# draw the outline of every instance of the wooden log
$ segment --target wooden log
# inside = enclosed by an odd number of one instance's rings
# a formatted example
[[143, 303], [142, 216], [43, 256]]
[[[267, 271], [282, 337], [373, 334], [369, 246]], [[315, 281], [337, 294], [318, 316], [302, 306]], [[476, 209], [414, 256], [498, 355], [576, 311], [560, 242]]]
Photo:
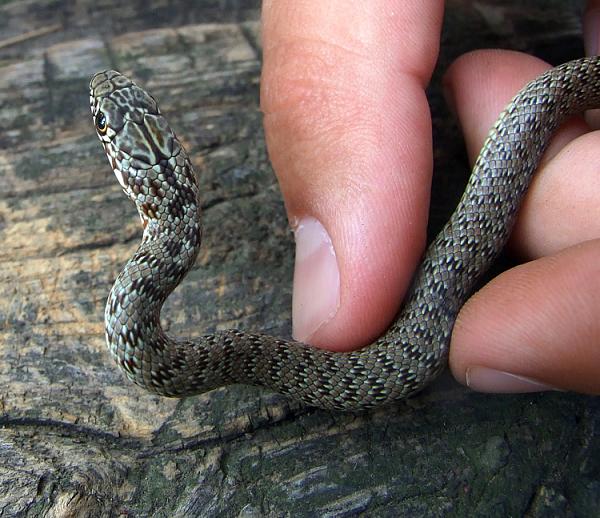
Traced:
[[[238, 0], [193, 2], [150, 1], [145, 3], [83, 0], [79, 2], [0, 2], [0, 93], [0, 282], [0, 514], [11, 516], [223, 516], [590, 515], [600, 507], [600, 404], [598, 399], [563, 393], [499, 396], [472, 393], [445, 376], [418, 397], [385, 409], [354, 416], [305, 408], [269, 392], [249, 387], [228, 387], [181, 401], [152, 396], [125, 381], [108, 356], [103, 337], [103, 307], [114, 277], [140, 241], [141, 229], [133, 207], [120, 191], [95, 136], [88, 107], [88, 80], [97, 69], [115, 68], [135, 78], [159, 99], [162, 109], [189, 150], [199, 176], [205, 212], [205, 242], [194, 270], [165, 306], [162, 316], [167, 330], [188, 336], [232, 326], [289, 337], [293, 248], [281, 197], [266, 155], [258, 102], [260, 65], [259, 2]], [[430, 90], [435, 132], [435, 159], [449, 169], [435, 178], [432, 230], [447, 218], [468, 173], [463, 144], [440, 95], [440, 74], [458, 54], [477, 47], [500, 46], [525, 50], [557, 63], [582, 54], [578, 6], [569, 1], [453, 0], [448, 2], [441, 59]]]

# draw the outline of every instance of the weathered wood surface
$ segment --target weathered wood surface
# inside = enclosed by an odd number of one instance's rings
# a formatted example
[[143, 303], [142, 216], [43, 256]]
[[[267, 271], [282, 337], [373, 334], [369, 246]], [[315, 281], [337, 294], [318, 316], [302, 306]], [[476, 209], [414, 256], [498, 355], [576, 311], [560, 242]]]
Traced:
[[[386, 409], [356, 416], [306, 409], [259, 389], [231, 387], [181, 401], [156, 398], [125, 382], [108, 357], [102, 333], [103, 306], [112, 281], [140, 238], [139, 220], [114, 179], [92, 129], [88, 106], [87, 82], [94, 71], [112, 66], [138, 79], [154, 93], [190, 151], [199, 172], [205, 207], [205, 243], [195, 269], [162, 312], [167, 327], [185, 334], [231, 326], [288, 335], [293, 246], [280, 195], [267, 161], [257, 104], [260, 68], [259, 6], [257, 1], [139, 2], [0, 1], [0, 269], [0, 516], [324, 516], [471, 515], [590, 516], [600, 508], [600, 401], [573, 394], [490, 396], [468, 392], [446, 376], [419, 397]], [[516, 0], [449, 1], [440, 70], [463, 51], [491, 45], [525, 50], [557, 63], [581, 54], [579, 5], [568, 0], [520, 2]], [[466, 163], [459, 134], [442, 102], [438, 86], [431, 87], [437, 162], [448, 169], [436, 177], [433, 227], [445, 217], [464, 180]]]

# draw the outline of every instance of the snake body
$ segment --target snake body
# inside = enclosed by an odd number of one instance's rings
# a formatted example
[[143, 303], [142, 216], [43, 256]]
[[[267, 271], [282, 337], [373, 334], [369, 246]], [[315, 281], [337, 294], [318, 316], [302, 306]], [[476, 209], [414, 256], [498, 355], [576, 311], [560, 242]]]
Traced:
[[509, 236], [519, 204], [554, 130], [566, 117], [600, 105], [600, 57], [576, 60], [551, 69], [527, 85], [506, 108], [490, 132], [473, 169], [465, 191], [453, 215], [426, 251], [402, 309], [389, 329], [371, 345], [352, 353], [333, 353], [293, 341], [231, 329], [189, 340], [168, 337], [160, 326], [160, 311], [165, 300], [194, 264], [201, 241], [199, 190], [190, 159], [158, 108], [156, 101], [143, 89], [115, 70], [97, 73], [90, 82], [90, 102], [96, 130], [123, 191], [135, 203], [144, 227], [141, 245], [118, 276], [109, 295], [105, 312], [106, 341], [113, 357], [131, 381], [163, 396], [180, 397], [201, 393], [226, 384], [249, 384], [267, 387], [313, 406], [350, 410], [375, 406], [413, 395], [434, 379], [446, 364], [451, 333], [457, 314], [483, 273], [497, 257]]

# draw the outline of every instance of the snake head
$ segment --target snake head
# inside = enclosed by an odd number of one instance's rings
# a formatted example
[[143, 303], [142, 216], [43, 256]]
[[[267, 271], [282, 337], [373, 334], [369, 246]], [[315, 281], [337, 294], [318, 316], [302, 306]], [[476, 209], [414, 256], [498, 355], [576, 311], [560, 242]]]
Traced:
[[135, 203], [145, 228], [152, 221], [171, 226], [176, 225], [178, 220], [198, 210], [197, 187], [194, 173], [187, 154], [160, 111], [154, 98], [143, 89], [117, 71], [109, 70], [95, 74], [90, 81], [90, 105], [97, 134], [104, 148], [115, 175], [127, 196]]

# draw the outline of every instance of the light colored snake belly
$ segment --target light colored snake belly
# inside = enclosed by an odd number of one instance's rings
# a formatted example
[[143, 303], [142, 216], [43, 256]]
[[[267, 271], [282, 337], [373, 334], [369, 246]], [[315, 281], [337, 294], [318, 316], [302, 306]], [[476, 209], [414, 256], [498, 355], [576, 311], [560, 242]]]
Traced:
[[157, 394], [176, 397], [189, 396], [228, 384], [247, 384], [264, 386], [313, 406], [352, 410], [380, 405], [415, 394], [433, 380], [445, 366], [452, 329], [458, 312], [480, 278], [499, 254], [509, 235], [520, 203], [554, 129], [569, 116], [600, 105], [600, 58], [594, 57], [570, 62], [550, 70], [526, 86], [511, 102], [494, 125], [480, 153], [464, 193], [453, 215], [425, 253], [401, 311], [384, 335], [366, 348], [350, 353], [335, 353], [266, 335], [245, 333], [234, 329], [203, 336], [187, 341], [165, 335], [160, 324], [160, 312], [164, 301], [192, 267], [199, 250], [201, 234], [199, 192], [194, 172], [187, 154], [150, 95], [116, 70], [98, 73], [91, 79], [91, 106], [97, 132], [123, 190], [136, 205], [144, 226], [142, 243], [113, 284], [105, 310], [106, 339], [112, 355], [130, 380]]

